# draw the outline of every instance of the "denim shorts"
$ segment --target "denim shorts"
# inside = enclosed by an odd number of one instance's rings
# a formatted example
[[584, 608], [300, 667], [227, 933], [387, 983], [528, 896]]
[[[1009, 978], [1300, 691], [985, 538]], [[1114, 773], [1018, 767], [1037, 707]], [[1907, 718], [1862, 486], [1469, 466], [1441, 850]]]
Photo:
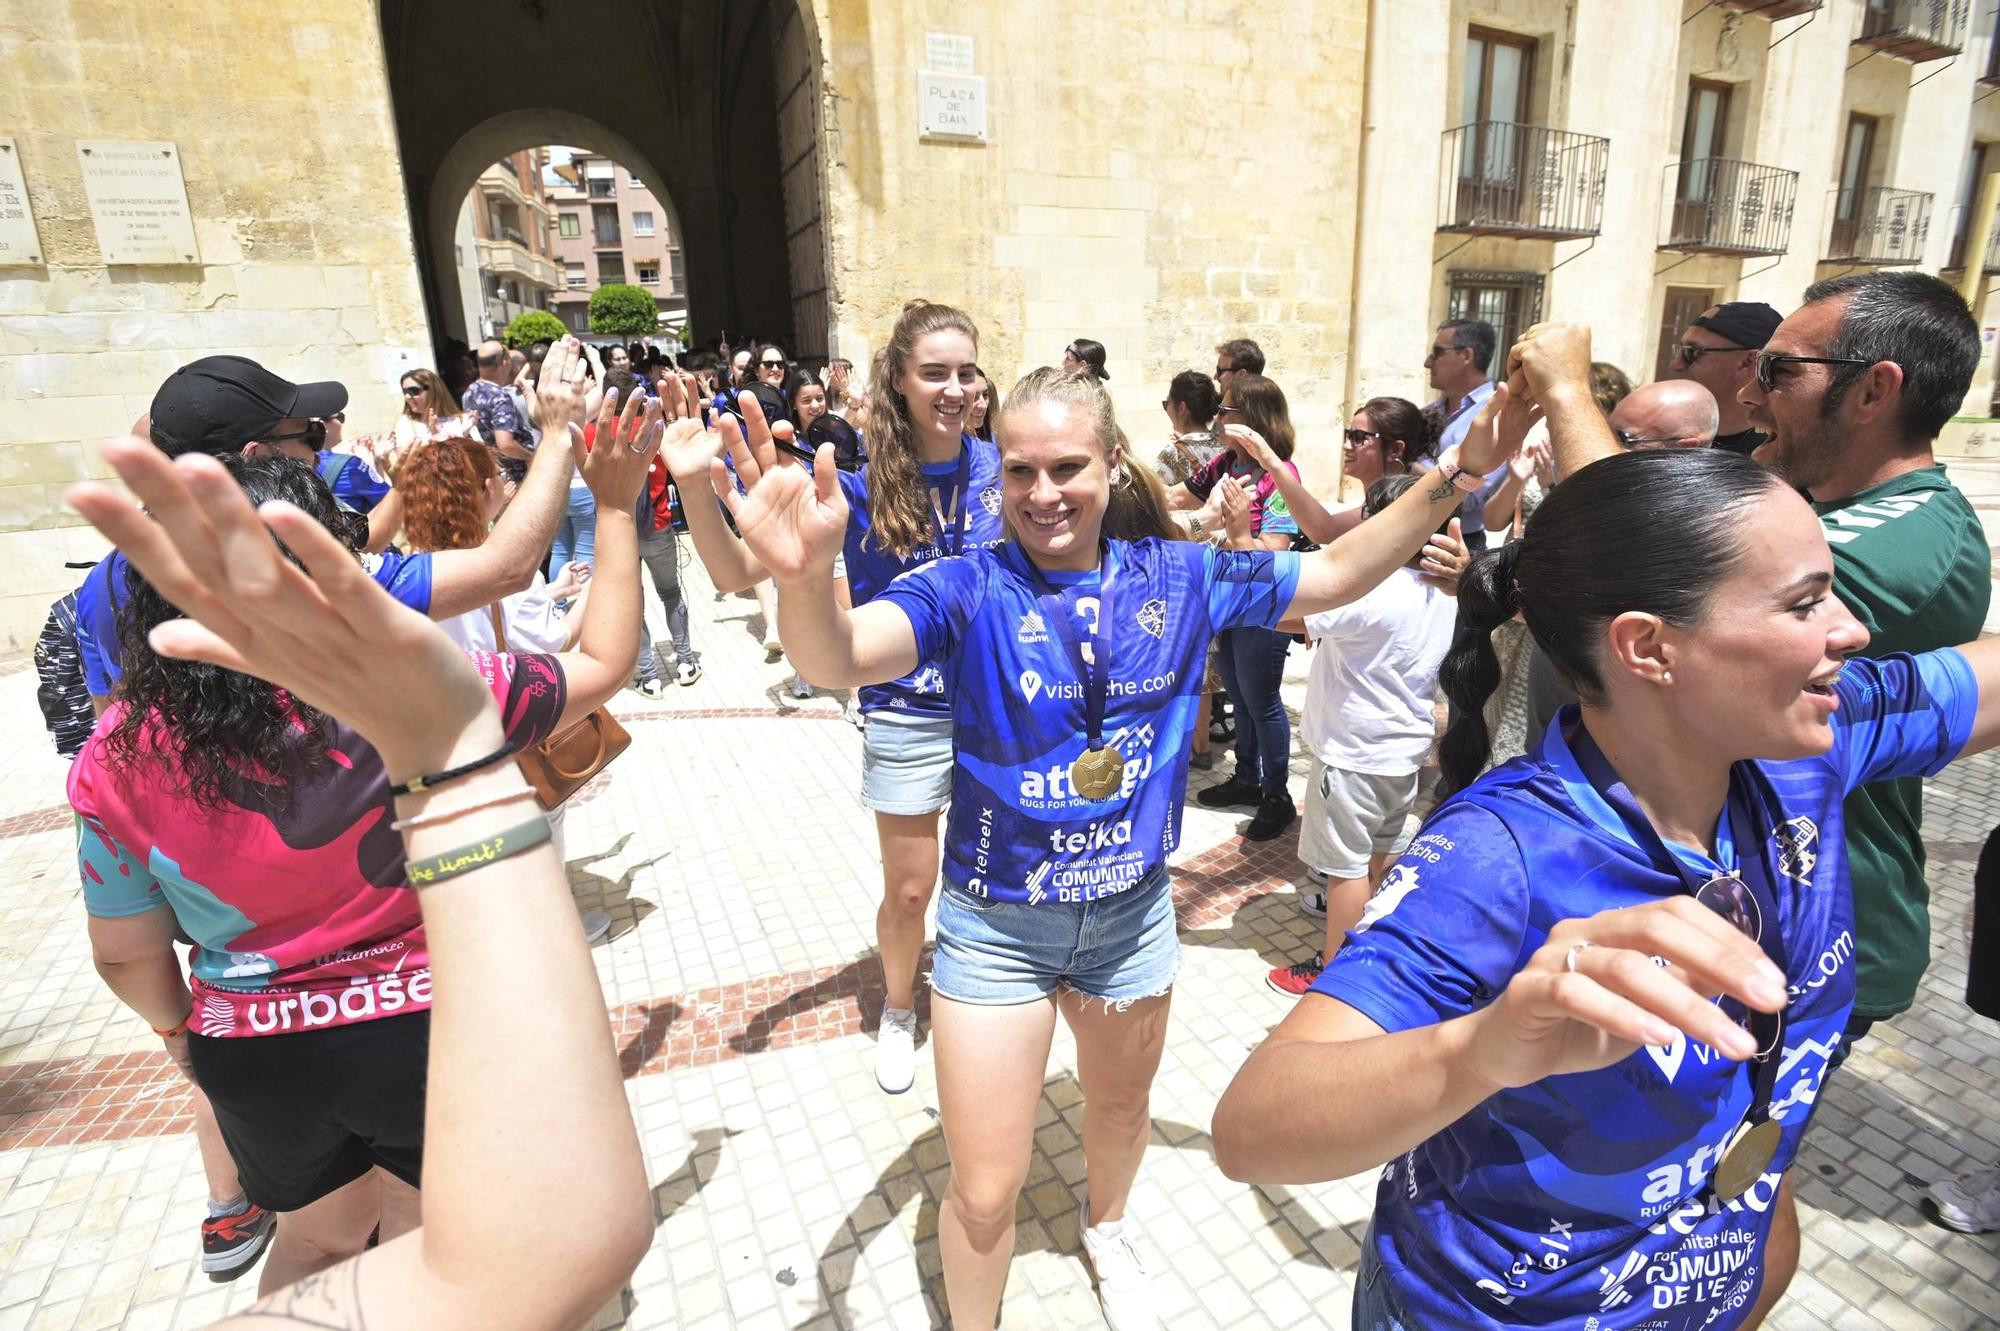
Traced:
[[1375, 1233], [1372, 1224], [1360, 1246], [1360, 1259], [1357, 1267], [1351, 1317], [1352, 1331], [1416, 1331], [1416, 1323], [1406, 1315], [1392, 1293], [1388, 1276], [1377, 1255]]
[[922, 815], [940, 812], [949, 802], [955, 755], [952, 718], [884, 709], [867, 713], [864, 719], [864, 743], [861, 803], [872, 811], [896, 815]]
[[1003, 902], [975, 896], [948, 882], [940, 894], [931, 986], [935, 992], [954, 1001], [983, 1006], [1013, 1005], [1048, 998], [1063, 988], [1122, 1007], [1169, 991], [1180, 965], [1180, 948], [1169, 880], [1164, 869], [1121, 894], [1084, 904]]

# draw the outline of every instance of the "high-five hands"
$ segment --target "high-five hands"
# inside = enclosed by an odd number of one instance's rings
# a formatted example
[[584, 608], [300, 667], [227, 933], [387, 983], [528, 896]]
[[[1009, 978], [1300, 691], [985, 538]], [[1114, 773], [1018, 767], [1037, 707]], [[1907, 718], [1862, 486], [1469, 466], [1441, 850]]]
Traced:
[[710, 474], [714, 490], [731, 513], [745, 546], [780, 582], [829, 572], [845, 536], [849, 510], [834, 463], [832, 445], [822, 445], [817, 451], [811, 473], [779, 451], [755, 395], [746, 391], [737, 396], [743, 415], [741, 427], [733, 416], [723, 415], [720, 429], [736, 474], [734, 484], [721, 458], [711, 461]]

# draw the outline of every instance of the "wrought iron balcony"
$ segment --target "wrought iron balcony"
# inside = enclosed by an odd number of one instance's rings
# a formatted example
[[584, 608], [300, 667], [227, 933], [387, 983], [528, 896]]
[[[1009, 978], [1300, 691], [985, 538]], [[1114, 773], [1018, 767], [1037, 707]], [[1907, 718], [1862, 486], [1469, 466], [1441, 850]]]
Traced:
[[1718, 7], [1736, 13], [1775, 21], [1822, 9], [1823, 0], [1718, 0]]
[[[1947, 223], [1952, 235], [1952, 245], [1944, 270], [1948, 272], [1964, 272], [1966, 253], [1972, 239], [1970, 228], [1970, 208], [1958, 206], [1948, 210]], [[1996, 226], [1989, 240], [1982, 268], [1983, 275], [2000, 274], [2000, 226]]]
[[1610, 141], [1606, 138], [1509, 122], [1486, 121], [1449, 129], [1443, 136], [1439, 232], [1561, 240], [1596, 236], [1601, 230]]
[[1930, 193], [1873, 186], [1858, 190], [1832, 190], [1832, 228], [1824, 261], [1858, 265], [1884, 265], [1917, 264], [1922, 258], [1934, 196]]
[[1671, 211], [1668, 239], [1658, 247], [1662, 250], [1733, 257], [1774, 256], [1787, 252], [1798, 187], [1798, 172], [1731, 159], [1704, 158], [1669, 166]]
[[1862, 32], [1853, 44], [1882, 53], [1917, 63], [1959, 55], [1965, 46], [1973, 0], [1866, 0]]

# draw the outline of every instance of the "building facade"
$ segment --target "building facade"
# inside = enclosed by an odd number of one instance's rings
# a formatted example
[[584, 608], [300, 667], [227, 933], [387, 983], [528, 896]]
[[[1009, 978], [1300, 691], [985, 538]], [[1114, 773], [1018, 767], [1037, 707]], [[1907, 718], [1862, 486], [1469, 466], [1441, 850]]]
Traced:
[[551, 210], [544, 181], [545, 149], [536, 147], [511, 154], [482, 170], [465, 204], [472, 216], [479, 285], [477, 295], [481, 335], [498, 337], [514, 317], [526, 311], [552, 312], [563, 278], [551, 246]]
[[685, 263], [668, 200], [657, 197], [642, 179], [605, 156], [575, 150], [569, 162], [552, 168], [558, 183], [549, 189], [550, 247], [561, 268], [562, 282], [552, 306], [564, 323], [579, 335], [588, 335], [588, 300], [596, 287], [610, 282], [637, 285], [655, 297], [662, 331], [684, 327], [687, 316]]
[[[217, 351], [251, 355], [292, 378], [346, 381], [353, 429], [394, 420], [398, 374], [544, 300], [574, 325], [578, 296], [615, 273], [684, 311], [695, 345], [726, 331], [776, 334], [794, 355], [868, 361], [911, 296], [960, 304], [981, 326], [981, 363], [1002, 383], [1083, 335], [1104, 342], [1125, 428], [1142, 445], [1166, 427], [1157, 402], [1174, 371], [1210, 367], [1217, 341], [1256, 337], [1292, 401], [1307, 478], [1329, 482], [1348, 406], [1380, 393], [1427, 397], [1422, 360], [1437, 321], [1464, 312], [1515, 330], [1540, 317], [1590, 322], [1598, 357], [1649, 379], [1686, 315], [1715, 300], [1758, 299], [1789, 310], [1814, 278], [1889, 263], [1939, 271], [1967, 262], [1974, 178], [2000, 166], [1992, 7], [1963, 0], [1276, 0], [1258, 9], [1124, 0], [969, 3], [941, 11], [913, 0], [777, 0], [767, 5], [580, 0], [474, 11], [457, 0], [325, 0], [310, 12], [217, 0], [237, 39], [220, 47], [183, 41], [186, 6], [54, 0], [0, 9], [0, 51], [54, 53], [12, 61], [0, 88], [0, 136], [15, 142], [42, 252], [0, 275], [0, 553], [19, 574], [0, 595], [0, 653], [21, 652], [97, 540], [61, 509], [62, 486], [100, 470], [93, 441], [129, 426], [175, 366]], [[101, 251], [79, 165], [79, 138], [176, 141], [198, 251], [174, 263], [124, 265]], [[577, 144], [583, 169], [551, 198], [529, 149]], [[491, 76], [553, 49], [590, 56], [537, 62], [533, 83]], [[467, 293], [461, 224], [468, 193], [479, 291]], [[309, 83], [270, 76], [280, 59], [338, 73]]]

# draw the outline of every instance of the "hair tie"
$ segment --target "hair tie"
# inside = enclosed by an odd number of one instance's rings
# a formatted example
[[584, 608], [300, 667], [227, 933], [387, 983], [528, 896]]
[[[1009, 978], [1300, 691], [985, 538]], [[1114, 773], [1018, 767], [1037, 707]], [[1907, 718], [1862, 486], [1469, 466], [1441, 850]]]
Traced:
[[1502, 601], [1517, 611], [1522, 609], [1522, 597], [1517, 568], [1525, 540], [1513, 540], [1502, 546], [1496, 555], [1496, 590], [1500, 592]]

